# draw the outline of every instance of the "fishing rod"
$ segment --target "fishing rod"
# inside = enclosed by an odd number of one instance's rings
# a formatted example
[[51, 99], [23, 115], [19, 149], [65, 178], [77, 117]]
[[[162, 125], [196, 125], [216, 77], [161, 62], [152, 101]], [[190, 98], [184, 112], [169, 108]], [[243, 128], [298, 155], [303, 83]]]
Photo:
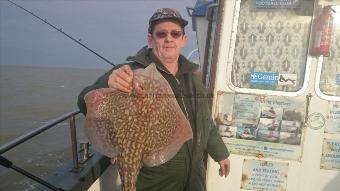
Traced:
[[4, 157], [0, 155], [0, 165], [1, 165], [7, 168], [10, 168], [27, 177], [30, 178], [54, 191], [65, 191], [64, 189], [60, 188], [57, 187], [34, 175], [26, 171], [21, 168], [20, 168], [15, 165], [10, 161]]
[[82, 43], [81, 44], [80, 40], [77, 40], [68, 34], [63, 31], [62, 28], [59, 28], [47, 21], [47, 19], [44, 19], [33, 13], [33, 12], [26, 9], [20, 5], [15, 3], [10, 0], [7, 0], [8, 2], [17, 7], [21, 9], [30, 14], [36, 18], [40, 20], [46, 24], [50, 26], [56, 30], [69, 38], [80, 45], [96, 55], [108, 63], [113, 66], [116, 66], [112, 62], [108, 60], [99, 54]]

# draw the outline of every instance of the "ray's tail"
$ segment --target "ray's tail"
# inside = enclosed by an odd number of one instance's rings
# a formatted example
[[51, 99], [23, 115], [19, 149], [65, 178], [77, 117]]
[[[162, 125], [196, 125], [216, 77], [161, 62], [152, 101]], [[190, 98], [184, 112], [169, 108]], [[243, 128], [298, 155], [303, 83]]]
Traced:
[[131, 144], [124, 144], [126, 148], [123, 148], [118, 156], [117, 161], [118, 165], [118, 169], [122, 183], [123, 191], [136, 191], [136, 184], [139, 171], [142, 166], [142, 149], [138, 148], [139, 144], [132, 142], [129, 143]]

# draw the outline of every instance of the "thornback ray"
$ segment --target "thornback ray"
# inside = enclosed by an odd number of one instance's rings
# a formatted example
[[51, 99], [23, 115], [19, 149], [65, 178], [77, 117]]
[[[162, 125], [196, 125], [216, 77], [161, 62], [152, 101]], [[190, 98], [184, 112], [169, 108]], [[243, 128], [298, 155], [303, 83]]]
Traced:
[[150, 166], [155, 166], [163, 164], [172, 158], [182, 146], [184, 142], [192, 138], [192, 130], [189, 123], [177, 102], [174, 94], [169, 84], [159, 72], [154, 64], [151, 64], [144, 69], [140, 69], [134, 70], [134, 74], [133, 85], [135, 90], [130, 94], [109, 88], [104, 88], [91, 91], [85, 96], [87, 111], [85, 128], [85, 132], [91, 144], [101, 153], [109, 157], [117, 157], [118, 170], [123, 184], [124, 191], [134, 191], [137, 178], [140, 169], [143, 165]]

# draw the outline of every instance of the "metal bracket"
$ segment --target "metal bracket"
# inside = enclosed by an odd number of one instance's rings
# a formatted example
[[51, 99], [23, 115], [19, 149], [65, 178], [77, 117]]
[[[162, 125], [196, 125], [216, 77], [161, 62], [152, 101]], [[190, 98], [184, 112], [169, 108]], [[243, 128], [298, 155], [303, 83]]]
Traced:
[[208, 21], [214, 21], [213, 10], [215, 8], [219, 6], [217, 3], [212, 4], [208, 5], [207, 9], [206, 18]]
[[90, 152], [89, 147], [90, 145], [88, 141], [86, 140], [82, 140], [84, 141], [80, 141], [80, 149], [79, 153], [83, 153], [82, 154], [79, 161], [80, 164], [83, 164], [95, 154], [91, 153]]

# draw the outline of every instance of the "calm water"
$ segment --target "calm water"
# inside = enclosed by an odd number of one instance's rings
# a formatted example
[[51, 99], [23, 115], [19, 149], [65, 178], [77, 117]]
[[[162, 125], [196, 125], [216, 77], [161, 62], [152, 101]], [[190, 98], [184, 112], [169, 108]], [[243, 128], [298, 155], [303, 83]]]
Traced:
[[[76, 109], [77, 94], [86, 86], [92, 83], [103, 73], [112, 67], [96, 56], [30, 15], [5, 1], [0, 1], [0, 122], [0, 144], [3, 144], [44, 124], [50, 120]], [[14, 1], [56, 25], [115, 64], [124, 62], [126, 57], [133, 54], [146, 44], [147, 21], [155, 9], [162, 7], [174, 7], [181, 11], [183, 16], [191, 23], [191, 19], [186, 14], [185, 6], [194, 6], [195, 0], [88, 0], [84, 1], [76, 0], [69, 1], [61, 0], [32, 0]], [[71, 159], [70, 143], [68, 122], [63, 122], [58, 127], [42, 134], [22, 145], [4, 154], [9, 159], [16, 165], [36, 175], [43, 177], [49, 176], [56, 167], [60, 167]], [[30, 190], [37, 185], [14, 171], [0, 167], [0, 190], [12, 191], [21, 190]], [[183, 52], [185, 56], [192, 50], [196, 48], [196, 39], [189, 23], [186, 32], [189, 38], [189, 42]], [[76, 119], [80, 122], [78, 136], [82, 139], [81, 127], [83, 116]]]
[[[83, 87], [91, 83], [100, 75], [105, 71], [102, 69], [83, 69], [40, 67], [14, 66], [0, 66], [0, 85], [1, 89], [0, 112], [0, 144], [5, 143], [33, 129], [45, 124], [50, 120], [75, 109], [77, 96]], [[65, 121], [53, 129], [45, 132], [28, 142], [4, 154], [4, 156], [11, 160], [16, 165], [30, 172], [40, 176], [48, 177], [56, 167], [60, 167], [71, 159], [70, 141], [68, 121]], [[29, 190], [35, 184], [14, 171], [0, 167], [0, 180], [7, 180], [0, 182], [0, 190]], [[78, 137], [83, 139], [82, 132], [82, 123], [78, 124]], [[77, 118], [78, 122], [83, 120], [82, 114]]]

